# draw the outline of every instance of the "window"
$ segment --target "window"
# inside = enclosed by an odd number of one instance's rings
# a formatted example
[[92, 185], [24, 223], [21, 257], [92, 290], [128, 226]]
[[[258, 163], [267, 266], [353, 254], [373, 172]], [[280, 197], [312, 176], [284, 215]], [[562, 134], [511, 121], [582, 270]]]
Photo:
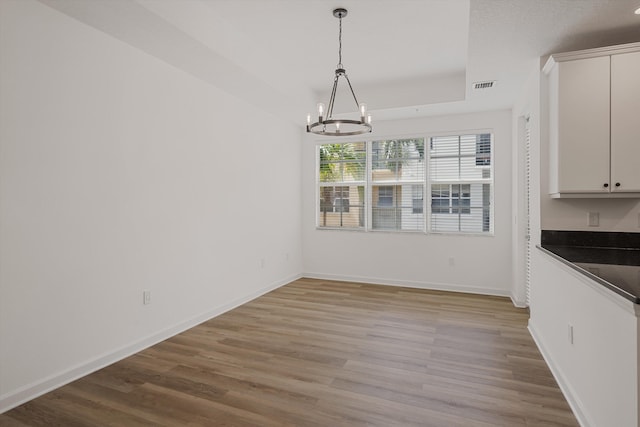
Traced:
[[491, 163], [491, 134], [481, 134], [476, 136], [476, 166], [489, 166]]
[[423, 185], [412, 185], [412, 214], [423, 214]]
[[397, 203], [401, 196], [401, 188], [398, 186], [372, 186], [373, 201], [372, 212], [372, 228], [379, 230], [391, 230], [400, 229], [401, 225], [401, 221], [400, 208]]
[[[424, 138], [409, 138], [320, 145], [318, 149], [319, 166], [318, 173], [319, 183], [318, 228], [351, 228], [373, 230], [481, 233], [491, 232], [493, 186], [492, 135], [488, 133]], [[425, 206], [425, 195], [428, 202]]]
[[374, 141], [370, 142], [371, 150], [371, 172], [369, 178], [370, 192], [372, 196], [371, 223], [371, 230], [424, 231], [424, 216], [414, 208], [414, 187], [418, 187], [421, 194], [425, 178], [424, 149], [424, 138], [407, 138], [405, 139], [393, 139]]
[[432, 186], [432, 213], [461, 214], [470, 214], [470, 204], [471, 200], [470, 193], [471, 184], [436, 184]]
[[348, 185], [343, 187], [334, 187], [333, 200], [333, 212], [338, 212], [349, 213], [349, 189]]
[[380, 186], [376, 188], [378, 189], [378, 194], [377, 207], [393, 207], [393, 194], [394, 186]]
[[365, 196], [366, 152], [365, 143], [323, 144], [319, 150], [319, 186], [318, 223], [319, 227], [344, 228], [364, 228], [365, 218], [364, 204]]
[[491, 134], [480, 134], [478, 135], [467, 135], [436, 137], [430, 139], [430, 153], [429, 174], [431, 185], [431, 230], [445, 232], [464, 232], [477, 233], [490, 232], [492, 175], [491, 162]]

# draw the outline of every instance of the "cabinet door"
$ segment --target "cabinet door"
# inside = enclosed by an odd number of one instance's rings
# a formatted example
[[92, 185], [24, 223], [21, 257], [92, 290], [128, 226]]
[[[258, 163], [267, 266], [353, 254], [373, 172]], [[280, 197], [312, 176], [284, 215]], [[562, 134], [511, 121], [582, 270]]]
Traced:
[[610, 144], [610, 56], [605, 56], [558, 63], [557, 108], [557, 186], [560, 193], [609, 193]]
[[640, 192], [640, 52], [612, 55], [611, 60], [611, 176], [612, 192]]

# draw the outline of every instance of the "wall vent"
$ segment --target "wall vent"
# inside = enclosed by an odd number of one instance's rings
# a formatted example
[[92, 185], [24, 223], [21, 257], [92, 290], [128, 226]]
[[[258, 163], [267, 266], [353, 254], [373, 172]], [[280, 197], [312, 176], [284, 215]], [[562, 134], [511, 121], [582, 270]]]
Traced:
[[473, 88], [474, 90], [483, 89], [488, 89], [494, 87], [496, 83], [496, 81], [482, 81], [478, 82], [474, 82], [473, 84]]

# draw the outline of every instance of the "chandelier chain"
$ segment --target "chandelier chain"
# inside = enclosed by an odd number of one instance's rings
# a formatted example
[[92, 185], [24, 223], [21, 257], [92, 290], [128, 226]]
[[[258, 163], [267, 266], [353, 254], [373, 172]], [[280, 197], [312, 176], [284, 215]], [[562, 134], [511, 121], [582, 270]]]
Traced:
[[343, 68], [342, 63], [342, 17], [340, 14], [339, 21], [339, 55], [338, 68]]

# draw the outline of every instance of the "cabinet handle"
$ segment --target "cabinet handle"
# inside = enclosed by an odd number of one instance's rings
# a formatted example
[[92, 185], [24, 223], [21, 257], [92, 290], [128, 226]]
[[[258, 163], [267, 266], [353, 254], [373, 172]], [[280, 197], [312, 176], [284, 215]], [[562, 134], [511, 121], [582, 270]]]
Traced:
[[620, 182], [618, 182], [614, 185], [617, 187], [620, 187], [621, 183], [620, 185]]
[[604, 185], [604, 188], [608, 188], [609, 184], [608, 183], [604, 183], [603, 187]]

